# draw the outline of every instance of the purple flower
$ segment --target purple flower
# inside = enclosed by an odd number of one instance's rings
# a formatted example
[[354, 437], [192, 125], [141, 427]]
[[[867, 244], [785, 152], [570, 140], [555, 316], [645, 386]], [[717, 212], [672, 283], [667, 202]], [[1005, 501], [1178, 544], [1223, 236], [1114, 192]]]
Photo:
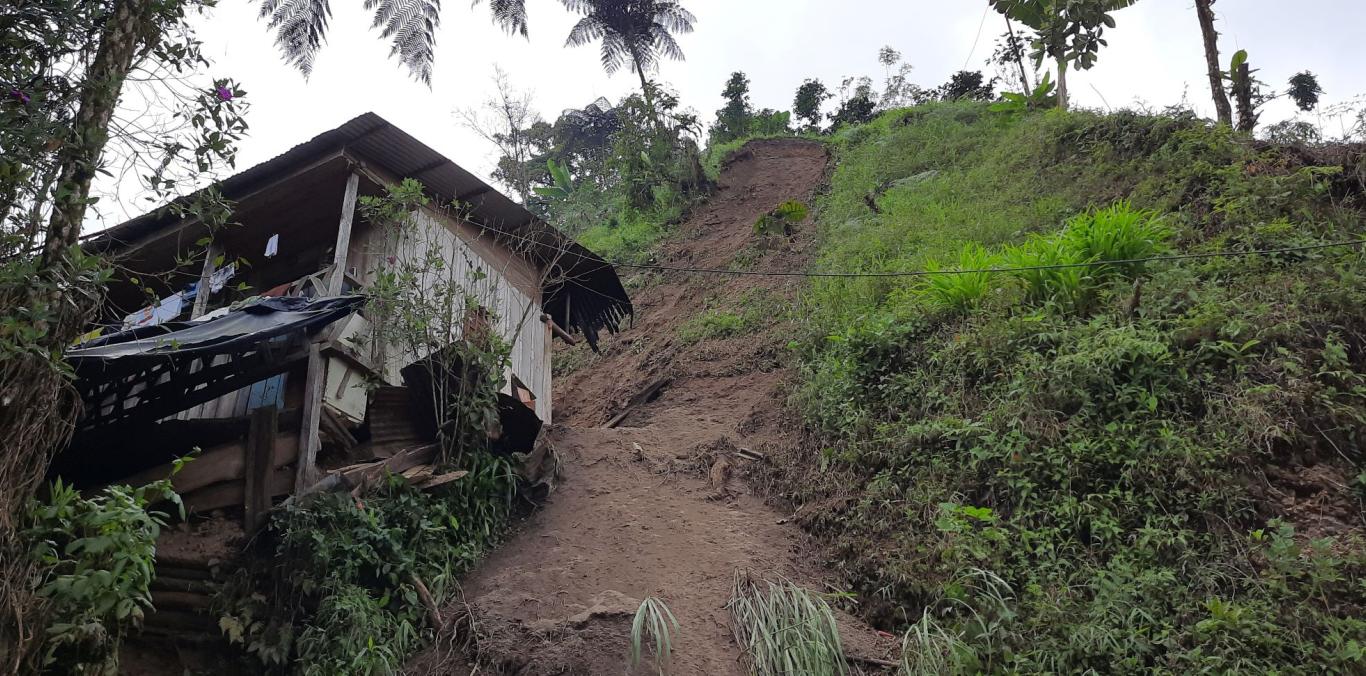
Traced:
[[224, 101], [224, 102], [232, 100], [234, 96], [232, 90], [223, 84], [216, 87], [215, 92], [220, 101]]
[[15, 89], [11, 89], [9, 96], [17, 100], [22, 104], [28, 104], [30, 101], [30, 96], [21, 90]]

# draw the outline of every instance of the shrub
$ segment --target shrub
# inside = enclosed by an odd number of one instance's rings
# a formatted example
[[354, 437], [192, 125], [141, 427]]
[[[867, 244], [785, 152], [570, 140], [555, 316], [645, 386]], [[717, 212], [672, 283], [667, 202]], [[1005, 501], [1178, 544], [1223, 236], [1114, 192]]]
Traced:
[[119, 646], [129, 630], [140, 627], [146, 610], [152, 609], [149, 587], [154, 575], [155, 543], [168, 515], [151, 507], [166, 501], [181, 505], [168, 479], [135, 489], [127, 486], [109, 486], [92, 497], [84, 497], [71, 486], [58, 480], [52, 484], [47, 499], [32, 502], [29, 511], [33, 523], [23, 535], [34, 547], [32, 553], [41, 575], [37, 583], [37, 595], [47, 602], [47, 625], [44, 631], [43, 669], [57, 673], [88, 674], [112, 673], [117, 670]]
[[231, 642], [241, 644], [263, 664], [272, 667], [291, 665], [301, 674], [398, 674], [404, 662], [430, 637], [431, 630], [417, 584], [426, 585], [439, 605], [454, 590], [456, 578], [468, 570], [498, 540], [507, 522], [514, 478], [507, 460], [486, 454], [466, 454], [468, 476], [427, 494], [394, 477], [367, 496], [362, 507], [346, 493], [321, 493], [276, 512], [269, 526], [274, 556], [253, 561], [254, 568], [241, 569], [219, 597], [220, 626]]

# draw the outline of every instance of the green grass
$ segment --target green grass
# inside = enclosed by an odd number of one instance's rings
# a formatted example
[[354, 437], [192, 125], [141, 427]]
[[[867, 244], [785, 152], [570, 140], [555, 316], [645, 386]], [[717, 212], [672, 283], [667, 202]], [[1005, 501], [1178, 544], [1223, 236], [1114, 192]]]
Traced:
[[686, 346], [706, 340], [715, 340], [754, 333], [785, 317], [789, 310], [780, 299], [767, 293], [761, 289], [753, 289], [725, 307], [714, 307], [720, 300], [710, 299], [707, 309], [687, 319], [678, 329], [679, 338]]
[[[911, 672], [1361, 673], [1366, 667], [1366, 563], [1361, 494], [1351, 484], [1366, 468], [1366, 265], [1349, 249], [979, 276], [814, 280], [802, 304], [811, 310], [796, 348], [801, 380], [793, 396], [819, 450], [779, 470], [783, 494], [809, 506], [805, 525], [824, 537], [869, 621], [888, 631], [907, 632]], [[1361, 169], [1306, 166], [1302, 157], [1256, 146], [1191, 118], [1049, 112], [1008, 117], [974, 104], [940, 104], [891, 113], [839, 135], [832, 187], [817, 210], [822, 241], [816, 269], [880, 271], [1119, 260], [1159, 253], [1265, 249], [1361, 237], [1363, 187], [1349, 178]], [[1339, 520], [1330, 528], [1283, 503], [1310, 467], [1333, 478], [1313, 483]]]
[[755, 676], [785, 676], [795, 674], [807, 676], [842, 676], [849, 672], [833, 612], [823, 597], [786, 581], [758, 584], [748, 574], [737, 571], [730, 601], [727, 606], [732, 618], [731, 629], [743, 651], [742, 658]]

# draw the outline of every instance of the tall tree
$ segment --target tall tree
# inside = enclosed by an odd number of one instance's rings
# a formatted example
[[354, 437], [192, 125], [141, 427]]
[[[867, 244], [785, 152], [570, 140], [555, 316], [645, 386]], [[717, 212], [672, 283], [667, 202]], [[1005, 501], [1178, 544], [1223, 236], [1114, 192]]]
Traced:
[[810, 131], [819, 131], [822, 119], [822, 105], [833, 95], [819, 79], [806, 79], [796, 92], [793, 105], [793, 111], [796, 116], [807, 123], [806, 129]]
[[1034, 31], [1033, 56], [1040, 63], [1046, 58], [1054, 60], [1058, 71], [1058, 106], [1066, 110], [1068, 104], [1067, 72], [1070, 66], [1085, 70], [1094, 66], [1099, 49], [1107, 44], [1103, 36], [1104, 29], [1116, 26], [1111, 13], [1132, 5], [1137, 0], [989, 0], [992, 7], [1008, 18], [1020, 22]]
[[1212, 6], [1216, 0], [1194, 0], [1203, 38], [1206, 62], [1211, 91], [1218, 119], [1221, 124], [1232, 126], [1233, 120], [1231, 104], [1224, 85], [1225, 76], [1219, 59], [1218, 34], [1214, 26], [1214, 14]]
[[495, 176], [518, 195], [524, 205], [530, 202], [533, 179], [546, 173], [544, 159], [537, 163], [531, 162], [539, 138], [537, 132], [543, 136], [550, 130], [532, 106], [531, 92], [515, 89], [505, 71], [496, 65], [492, 78], [496, 92], [478, 108], [470, 107], [456, 111], [462, 124], [496, 147], [500, 157]]
[[749, 99], [750, 81], [743, 72], [737, 71], [730, 76], [722, 93], [723, 99], [727, 102], [717, 113], [717, 119], [711, 130], [711, 140], [712, 144], [728, 142], [748, 135], [754, 114]]
[[684, 55], [673, 34], [692, 32], [695, 16], [674, 0], [560, 0], [568, 10], [585, 15], [571, 30], [566, 42], [566, 46], [582, 46], [598, 40], [601, 44], [601, 64], [609, 76], [627, 64], [639, 77], [647, 108], [657, 117], [652, 89], [646, 73], [656, 68], [661, 56], [683, 61]]

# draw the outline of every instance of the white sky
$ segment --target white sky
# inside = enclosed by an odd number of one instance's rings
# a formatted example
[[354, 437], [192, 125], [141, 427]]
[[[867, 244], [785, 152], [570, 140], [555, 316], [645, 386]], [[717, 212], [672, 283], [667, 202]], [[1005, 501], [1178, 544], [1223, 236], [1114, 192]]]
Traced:
[[[491, 23], [486, 3], [474, 8], [459, 0], [445, 2], [432, 89], [414, 82], [388, 55], [388, 47], [371, 28], [361, 0], [334, 0], [329, 38], [308, 81], [282, 62], [254, 2], [227, 0], [200, 23], [199, 34], [214, 65], [207, 76], [236, 78], [248, 92], [250, 135], [240, 146], [238, 169], [245, 169], [362, 113], [375, 112], [485, 178], [493, 165], [493, 148], [460, 126], [453, 111], [478, 104], [490, 95], [493, 64], [504, 67], [517, 87], [532, 91], [537, 108], [550, 121], [563, 109], [583, 106], [602, 95], [615, 101], [639, 85], [636, 76], [624, 70], [611, 78], [601, 71], [596, 47], [564, 48], [563, 39], [575, 20], [557, 0], [529, 0], [531, 39], [508, 36]], [[983, 0], [850, 0], [835, 4], [813, 0], [682, 0], [697, 17], [695, 33], [679, 37], [688, 60], [665, 63], [656, 78], [678, 89], [684, 106], [697, 109], [707, 121], [721, 104], [720, 90], [731, 71], [742, 70], [750, 76], [754, 106], [789, 109], [796, 87], [807, 77], [818, 77], [833, 89], [845, 75], [870, 75], [880, 84], [883, 74], [875, 56], [882, 45], [893, 45], [915, 69], [913, 79], [922, 86], [938, 85], [959, 69], [982, 69], [1004, 24]], [[1216, 5], [1225, 61], [1237, 48], [1247, 48], [1261, 79], [1278, 88], [1299, 69], [1318, 73], [1327, 105], [1366, 93], [1366, 74], [1357, 55], [1366, 17], [1366, 3], [1359, 0], [1224, 0]], [[1096, 69], [1071, 76], [1073, 98], [1079, 106], [1122, 107], [1141, 101], [1159, 108], [1186, 98], [1201, 114], [1212, 116], [1199, 29], [1191, 0], [1144, 0], [1116, 15], [1119, 27], [1106, 33], [1111, 45], [1102, 51]], [[102, 203], [104, 226], [137, 214], [146, 203]], [[1289, 117], [1295, 111], [1287, 101], [1276, 101], [1262, 115], [1263, 124]], [[1329, 136], [1340, 134], [1335, 122], [1322, 121]]]

